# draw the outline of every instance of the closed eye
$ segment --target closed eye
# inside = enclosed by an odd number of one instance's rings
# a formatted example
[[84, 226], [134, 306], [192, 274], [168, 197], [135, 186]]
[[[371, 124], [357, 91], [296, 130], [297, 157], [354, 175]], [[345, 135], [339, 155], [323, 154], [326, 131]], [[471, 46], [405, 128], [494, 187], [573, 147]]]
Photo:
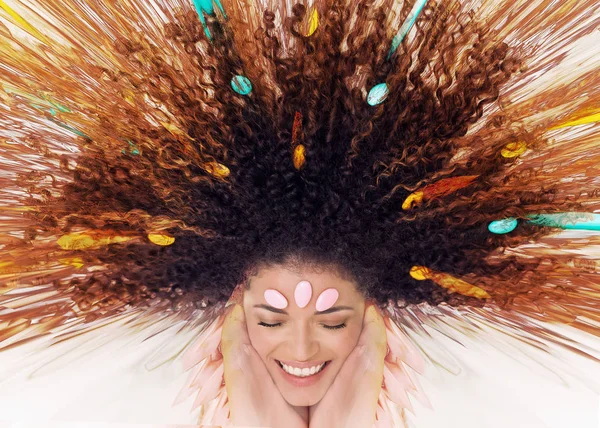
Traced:
[[[334, 326], [323, 325], [324, 328], [332, 330], [344, 328], [347, 326], [345, 325], [347, 324], [343, 323], [342, 324]], [[271, 328], [280, 326], [283, 323], [269, 324], [263, 322], [259, 322], [258, 325]]]

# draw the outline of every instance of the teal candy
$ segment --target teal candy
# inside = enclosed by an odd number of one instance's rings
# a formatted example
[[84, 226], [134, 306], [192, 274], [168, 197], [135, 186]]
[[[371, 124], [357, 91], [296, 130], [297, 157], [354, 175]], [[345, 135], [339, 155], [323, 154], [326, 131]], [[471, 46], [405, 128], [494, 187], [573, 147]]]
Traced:
[[227, 18], [225, 11], [219, 0], [193, 0], [194, 5], [198, 14], [206, 35], [209, 40], [213, 40], [205, 20], [204, 13], [210, 15], [214, 15], [215, 13], [214, 5], [215, 3], [225, 18]]
[[488, 226], [488, 230], [493, 233], [498, 234], [504, 234], [508, 233], [512, 231], [517, 227], [518, 223], [517, 219], [513, 218], [507, 218], [500, 220], [492, 221]]
[[367, 99], [368, 104], [372, 106], [377, 105], [383, 102], [387, 98], [389, 91], [386, 83], [380, 83], [382, 84], [375, 85], [369, 92]]
[[193, 2], [199, 14], [203, 12], [208, 13], [206, 14], [213, 15], [214, 13], [214, 4], [212, 0], [194, 0]]
[[427, 2], [427, 0], [417, 0], [415, 4], [409, 14], [392, 41], [392, 45], [388, 54], [387, 59], [389, 59], [396, 50], [404, 38], [408, 33], [414, 24], [419, 15]]
[[[130, 147], [130, 151], [129, 152], [134, 155], [138, 155], [139, 154], [139, 150], [136, 147], [134, 143], [130, 140], [126, 140], [128, 143]], [[122, 153], [125, 153], [125, 150], [122, 150]]]
[[589, 230], [600, 231], [600, 214], [596, 213], [576, 212], [571, 212], [569, 213], [534, 214], [529, 216], [529, 223], [530, 223], [540, 226], [552, 227], [565, 229], [578, 230]]
[[232, 88], [240, 95], [245, 95], [249, 94], [252, 90], [252, 85], [249, 79], [244, 76], [237, 75], [232, 78], [231, 83]]

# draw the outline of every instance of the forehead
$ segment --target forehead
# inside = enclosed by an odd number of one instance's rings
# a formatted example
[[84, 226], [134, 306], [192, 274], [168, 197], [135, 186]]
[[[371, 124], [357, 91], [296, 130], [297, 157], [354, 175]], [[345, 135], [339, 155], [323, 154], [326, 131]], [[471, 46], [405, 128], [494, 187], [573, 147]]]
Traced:
[[321, 292], [329, 288], [336, 288], [340, 294], [350, 297], [358, 294], [355, 284], [352, 280], [343, 277], [338, 273], [330, 269], [321, 269], [317, 270], [308, 267], [304, 268], [291, 268], [280, 266], [259, 269], [257, 274], [250, 278], [250, 293], [256, 296], [261, 296], [266, 289], [276, 289], [286, 296], [293, 296], [296, 285], [301, 281], [307, 281], [311, 283], [314, 298]]

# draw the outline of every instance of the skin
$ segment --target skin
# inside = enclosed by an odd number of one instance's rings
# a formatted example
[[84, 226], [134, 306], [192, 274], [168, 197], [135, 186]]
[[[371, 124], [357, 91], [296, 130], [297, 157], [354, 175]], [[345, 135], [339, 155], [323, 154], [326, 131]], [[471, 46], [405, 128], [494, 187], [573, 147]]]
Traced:
[[[331, 271], [316, 271], [307, 267], [292, 269], [282, 266], [259, 270], [258, 274], [250, 279], [250, 287], [245, 290], [242, 297], [237, 296], [225, 319], [222, 334], [225, 385], [227, 389], [232, 423], [248, 426], [284, 426], [288, 428], [323, 428], [333, 426], [348, 428], [363, 428], [373, 424], [383, 377], [383, 363], [387, 346], [385, 326], [380, 312], [359, 293], [354, 284]], [[288, 383], [275, 360], [298, 361], [331, 361], [322, 378], [314, 386], [298, 387]], [[323, 314], [315, 314], [315, 302], [322, 291], [335, 286], [340, 295], [333, 307], [346, 306], [352, 308]], [[255, 305], [267, 305], [263, 292], [269, 288], [276, 289], [288, 299], [287, 316]], [[296, 286], [301, 279], [309, 281], [314, 289], [309, 305], [301, 309], [296, 305], [293, 295]], [[344, 328], [330, 330], [324, 326], [336, 326], [346, 324]], [[260, 322], [270, 324], [282, 323], [276, 327], [260, 326]]]
[[[362, 294], [357, 291], [355, 284], [330, 271], [318, 272], [308, 268], [290, 269], [279, 267], [272, 267], [260, 270], [258, 274], [250, 279], [250, 288], [244, 292], [243, 306], [246, 317], [249, 338], [283, 397], [293, 407], [308, 407], [316, 404], [322, 399], [349, 355], [356, 346], [362, 330], [362, 324], [365, 307], [365, 300]], [[321, 380], [313, 386], [299, 387], [292, 385], [284, 378], [283, 373], [276, 360], [295, 362], [312, 362], [331, 361]], [[315, 316], [315, 303], [319, 295], [325, 290], [332, 287], [338, 290], [339, 296], [333, 308], [344, 306], [351, 308]], [[255, 305], [268, 305], [264, 297], [264, 293], [268, 288], [277, 290], [287, 298], [288, 306], [284, 309], [288, 315], [278, 313]], [[303, 280], [310, 281], [313, 291], [311, 299], [305, 308], [299, 309], [294, 298], [294, 291], [297, 284]], [[337, 326], [345, 324], [344, 328], [332, 330], [325, 327]], [[276, 327], [264, 327], [260, 323], [273, 325], [280, 324]]]
[[221, 346], [223, 357], [224, 379], [229, 402], [230, 421], [235, 426], [307, 428], [307, 414], [301, 414], [286, 402], [272, 380], [262, 360], [251, 344], [248, 336], [243, 308], [240, 304], [235, 304], [228, 313], [223, 323]]

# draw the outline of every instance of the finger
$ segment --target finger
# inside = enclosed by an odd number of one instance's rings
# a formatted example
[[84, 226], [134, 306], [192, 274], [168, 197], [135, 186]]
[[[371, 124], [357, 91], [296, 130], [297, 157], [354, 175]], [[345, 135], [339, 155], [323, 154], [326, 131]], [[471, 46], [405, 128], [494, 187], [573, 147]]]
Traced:
[[347, 403], [347, 414], [352, 422], [352, 426], [361, 427], [371, 427], [374, 421], [383, 379], [383, 357], [380, 363], [374, 363], [368, 354], [366, 346], [358, 346], [352, 351], [345, 364], [345, 369], [344, 373], [340, 372], [336, 378], [337, 384], [337, 391], [332, 391], [336, 397], [353, 397]]
[[348, 356], [344, 362], [340, 370], [336, 376], [331, 387], [333, 389], [337, 389], [341, 392], [347, 391], [348, 388], [355, 388], [358, 383], [363, 379], [365, 371], [369, 370], [373, 372], [371, 358], [367, 352], [367, 347], [363, 345], [357, 345]]
[[239, 353], [232, 355], [232, 366], [239, 367], [234, 370], [224, 363], [224, 370], [225, 384], [233, 423], [237, 425], [242, 423], [246, 426], [265, 426], [261, 421], [266, 415], [265, 411], [261, 406], [266, 403], [269, 407], [283, 401], [282, 396], [278, 402], [276, 394], [280, 394], [271, 378], [265, 365], [256, 350], [250, 345], [241, 344]]
[[221, 350], [223, 357], [223, 364], [225, 384], [227, 393], [230, 399], [233, 397], [244, 396], [247, 387], [243, 370], [244, 363], [243, 359], [245, 355], [242, 351], [243, 331], [246, 330], [243, 309], [241, 305], [235, 304], [230, 308], [225, 317], [221, 335]]
[[338, 397], [343, 397], [350, 391], [355, 391], [355, 385], [359, 376], [359, 372], [364, 371], [364, 360], [362, 357], [363, 347], [355, 347], [345, 360], [343, 364], [328, 390], [322, 402], [326, 402], [328, 398], [330, 402], [334, 402], [340, 398]]
[[[360, 358], [360, 370], [357, 370], [356, 380], [354, 386], [361, 394], [365, 399], [364, 405], [370, 405], [370, 410], [365, 413], [373, 415], [377, 407], [378, 398], [381, 390], [384, 374], [384, 352], [376, 352], [380, 348], [371, 349], [367, 346], [361, 347]], [[370, 396], [370, 399], [365, 398]]]
[[242, 305], [236, 304], [228, 313], [224, 321], [221, 347], [226, 381], [234, 384], [239, 381], [247, 382], [251, 379], [256, 379], [257, 374], [259, 375], [258, 379], [268, 376], [268, 372], [258, 354], [251, 345], [247, 331], [246, 321]]
[[256, 350], [252, 345], [242, 345], [242, 352], [245, 356], [242, 359], [243, 365], [242, 369], [247, 375], [252, 377], [257, 381], [271, 383], [272, 379], [265, 364]]
[[363, 329], [358, 341], [357, 346], [363, 346], [367, 348], [367, 352], [385, 356], [385, 353], [387, 349], [387, 336], [385, 323], [383, 318], [374, 305], [371, 305], [366, 308], [363, 323]]
[[242, 344], [249, 344], [250, 342], [247, 330], [244, 311], [242, 306], [236, 303], [227, 314], [225, 318], [221, 334], [221, 351], [224, 355], [229, 352], [235, 352], [239, 351]]

